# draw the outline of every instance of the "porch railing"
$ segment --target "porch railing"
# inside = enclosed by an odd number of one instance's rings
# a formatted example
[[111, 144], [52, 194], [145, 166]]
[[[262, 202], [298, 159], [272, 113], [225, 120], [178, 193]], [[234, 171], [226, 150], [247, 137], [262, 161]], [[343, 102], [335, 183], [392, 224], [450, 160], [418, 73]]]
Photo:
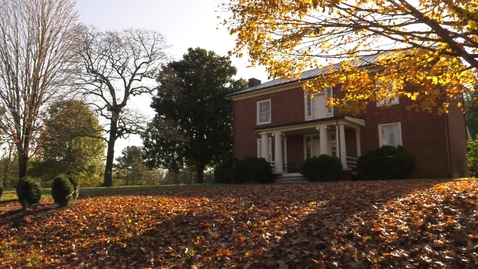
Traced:
[[358, 170], [357, 169], [357, 164], [358, 158], [356, 157], [347, 156], [346, 159], [347, 163], [347, 167], [351, 168], [354, 171]]
[[269, 161], [270, 165], [271, 165], [272, 171], [275, 171], [275, 162], [273, 161]]

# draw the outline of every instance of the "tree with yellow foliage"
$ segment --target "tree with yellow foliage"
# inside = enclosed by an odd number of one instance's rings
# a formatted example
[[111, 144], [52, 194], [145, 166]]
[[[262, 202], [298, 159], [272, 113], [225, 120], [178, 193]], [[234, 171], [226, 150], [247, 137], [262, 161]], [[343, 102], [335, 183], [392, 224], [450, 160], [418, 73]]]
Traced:
[[[231, 34], [237, 36], [235, 49], [232, 53], [240, 57], [247, 52], [253, 65], [264, 65], [271, 76], [289, 79], [298, 78], [303, 70], [314, 68], [325, 68], [324, 74], [306, 82], [303, 89], [313, 92], [320, 91], [328, 87], [340, 87], [343, 94], [338, 98], [328, 99], [328, 105], [334, 105], [345, 111], [361, 111], [369, 102], [390, 101], [396, 96], [404, 96], [417, 101], [415, 106], [431, 111], [437, 108], [441, 112], [447, 111], [450, 100], [470, 91], [477, 82], [476, 73], [478, 66], [478, 0], [353, 0], [349, 1], [337, 0], [232, 0], [221, 5], [230, 16], [223, 21]], [[418, 86], [405, 88], [405, 85]]]

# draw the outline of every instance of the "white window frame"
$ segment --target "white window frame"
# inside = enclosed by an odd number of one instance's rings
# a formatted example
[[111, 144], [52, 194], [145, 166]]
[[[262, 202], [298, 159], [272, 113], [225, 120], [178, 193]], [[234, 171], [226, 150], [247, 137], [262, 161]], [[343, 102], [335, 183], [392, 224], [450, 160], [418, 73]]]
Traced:
[[[306, 94], [305, 99], [305, 119], [308, 120], [312, 119], [313, 117], [313, 101], [311, 97], [308, 97]], [[310, 116], [309, 113], [309, 103], [310, 105]]]
[[[258, 138], [260, 139], [257, 139], [257, 158], [262, 158], [262, 138]], [[272, 141], [271, 137], [268, 137], [268, 143], [269, 159], [267, 160], [272, 161]]]
[[[266, 99], [268, 100], [262, 100], [257, 102], [257, 125], [266, 124], [270, 124], [271, 122], [271, 116], [272, 118], [271, 109], [271, 99]], [[261, 121], [260, 113], [261, 113], [260, 109], [260, 105], [264, 103], [269, 103], [269, 120], [267, 121], [261, 122], [260, 119]]]
[[[326, 100], [331, 97], [333, 97], [333, 89], [334, 88], [330, 87], [325, 90], [326, 98]], [[327, 106], [325, 107], [326, 111], [326, 115], [329, 116], [333, 116], [333, 107], [329, 106], [329, 107]], [[330, 90], [330, 94], [329, 92]]]
[[[403, 145], [401, 125], [401, 122], [391, 122], [393, 123], [380, 124], [378, 125], [379, 143], [379, 147], [382, 147], [383, 145], [382, 140], [383, 142], [382, 136], [383, 130], [382, 128], [387, 126], [398, 125], [398, 143], [396, 146], [401, 146]], [[396, 145], [392, 145], [394, 146]]]
[[[389, 105], [395, 105], [399, 104], [399, 96], [395, 96], [391, 102], [390, 103], [390, 98], [386, 98], [385, 100], [378, 101], [376, 105], [378, 107], [380, 107], [386, 104]], [[388, 86], [389, 91], [392, 91], [392, 82], [390, 82], [390, 84]], [[379, 81], [376, 81], [376, 85], [378, 82]]]

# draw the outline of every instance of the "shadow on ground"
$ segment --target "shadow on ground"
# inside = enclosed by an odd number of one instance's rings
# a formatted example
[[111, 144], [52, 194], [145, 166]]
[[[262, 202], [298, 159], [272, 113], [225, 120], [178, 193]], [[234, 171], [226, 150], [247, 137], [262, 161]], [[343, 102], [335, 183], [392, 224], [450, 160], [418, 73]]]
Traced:
[[[388, 240], [398, 236], [398, 231], [383, 229], [386, 225], [378, 226], [378, 222], [397, 200], [405, 199], [412, 193], [425, 193], [436, 184], [446, 181], [403, 181], [375, 182], [346, 182], [288, 185], [253, 186], [244, 193], [223, 193], [224, 188], [208, 189], [207, 197], [220, 204], [224, 198], [234, 197], [235, 204], [225, 204], [223, 209], [197, 208], [176, 216], [158, 221], [158, 223], [136, 235], [120, 239], [115, 244], [105, 245], [98, 244], [95, 249], [106, 249], [110, 258], [96, 260], [98, 266], [117, 266], [136, 267], [147, 266], [158, 268], [230, 268], [234, 265], [240, 268], [386, 268], [391, 266], [402, 267], [405, 259], [402, 249], [414, 249], [408, 258], [425, 257], [412, 264], [416, 269], [431, 264], [426, 261], [425, 254], [436, 260], [436, 264], [451, 265], [455, 268], [471, 268], [467, 262], [456, 260], [451, 263], [445, 255], [441, 258], [427, 253], [425, 246], [429, 239], [417, 239], [418, 234], [411, 234], [422, 227], [414, 227], [410, 224], [411, 235], [404, 241], [395, 240], [395, 245]], [[174, 194], [183, 197], [194, 197], [205, 195], [186, 192], [179, 192]], [[90, 247], [78, 251], [78, 253], [91, 251]], [[470, 217], [472, 211], [465, 211], [464, 216]], [[400, 221], [408, 221], [405, 212]], [[404, 209], [396, 209], [401, 211], [412, 204], [404, 204]], [[405, 229], [400, 235], [405, 236]]]

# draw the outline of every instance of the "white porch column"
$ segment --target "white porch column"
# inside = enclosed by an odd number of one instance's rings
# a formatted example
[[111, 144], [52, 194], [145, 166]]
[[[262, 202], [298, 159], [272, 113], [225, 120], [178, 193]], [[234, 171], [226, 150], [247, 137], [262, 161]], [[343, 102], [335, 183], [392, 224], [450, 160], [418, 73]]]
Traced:
[[262, 159], [263, 157], [266, 161], [270, 161], [269, 158], [269, 148], [268, 133], [260, 133], [261, 135], [261, 147]]
[[328, 155], [328, 143], [327, 130], [327, 126], [325, 125], [321, 126], [317, 126], [319, 127], [315, 128], [319, 130], [320, 152], [321, 155], [324, 154]]
[[288, 168], [287, 166], [288, 162], [287, 157], [287, 136], [283, 136], [283, 147], [284, 155], [283, 153], [284, 159], [284, 161], [283, 161], [285, 165], [282, 167], [286, 167], [286, 170], [283, 172], [287, 172]]
[[346, 150], [345, 133], [344, 123], [339, 123], [340, 142], [340, 158], [343, 166], [343, 170], [347, 168]]
[[354, 129], [356, 134], [356, 138], [357, 152], [357, 157], [360, 157], [361, 155], [361, 151], [360, 134], [360, 128], [355, 128], [357, 129]]
[[274, 133], [275, 141], [275, 161], [274, 159], [275, 165], [275, 173], [282, 173], [283, 171], [283, 160], [282, 141], [282, 136], [281, 132], [276, 132]]

